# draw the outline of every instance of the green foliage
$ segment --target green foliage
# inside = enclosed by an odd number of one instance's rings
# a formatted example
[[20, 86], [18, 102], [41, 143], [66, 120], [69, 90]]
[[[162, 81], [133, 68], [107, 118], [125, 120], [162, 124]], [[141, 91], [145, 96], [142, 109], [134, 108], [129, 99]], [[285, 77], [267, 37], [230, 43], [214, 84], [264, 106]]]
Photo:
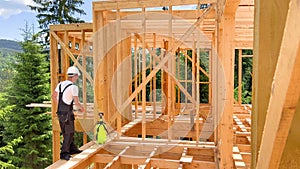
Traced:
[[16, 62], [15, 61], [13, 54], [15, 53], [7, 54], [2, 54], [0, 51], [0, 80], [1, 78], [0, 85], [0, 92], [4, 92], [6, 87], [11, 83], [11, 79], [12, 79], [15, 73], [15, 72], [12, 67], [12, 63]]
[[[30, 168], [37, 169], [44, 168], [51, 163], [51, 116], [46, 114], [47, 110], [44, 108], [29, 108], [25, 106], [31, 103], [40, 103], [49, 100], [49, 77], [48, 68], [49, 66], [47, 61], [45, 55], [41, 54], [42, 50], [41, 46], [34, 40], [29, 40], [26, 35], [25, 41], [21, 43], [24, 52], [16, 55], [16, 62], [13, 66], [16, 72], [16, 73], [8, 90], [7, 101], [7, 105], [12, 110], [5, 112], [5, 119], [4, 124], [5, 130], [3, 134], [3, 141], [9, 143], [10, 141], [21, 137], [22, 141], [16, 146], [14, 146], [14, 154], [8, 158], [11, 160], [15, 166], [22, 168]], [[29, 32], [25, 30], [25, 34], [28, 34]]]
[[14, 75], [15, 72], [12, 67], [12, 63], [16, 62], [15, 61], [15, 56], [17, 53], [22, 51], [22, 49], [19, 43], [15, 41], [7, 40], [0, 39], [0, 81], [0, 93], [4, 92], [6, 87], [9, 85], [10, 81]]
[[22, 140], [22, 137], [20, 137], [18, 138], [13, 140], [6, 145], [2, 147], [0, 147], [0, 168], [3, 169], [17, 168], [16, 166], [12, 164], [12, 160], [11, 160], [7, 157], [13, 156], [14, 154], [14, 152], [13, 147], [18, 145], [18, 142], [19, 144]]
[[[251, 104], [252, 96], [252, 78], [253, 58], [251, 57], [243, 57], [242, 60], [242, 103], [245, 104]], [[235, 53], [235, 65], [234, 84], [234, 92], [235, 100], [238, 100], [238, 56], [238, 50], [236, 50]], [[242, 50], [242, 55], [252, 55], [254, 51], [250, 50], [244, 50], [246, 49]]]
[[[251, 104], [252, 102], [252, 91], [249, 91], [244, 89], [244, 84], [246, 83], [242, 82], [242, 90], [243, 88], [242, 93], [242, 104]], [[238, 100], [238, 88], [237, 86], [234, 90], [234, 96], [235, 100]]]
[[39, 27], [42, 31], [40, 32], [44, 34], [47, 34], [45, 41], [48, 42], [49, 40], [49, 25], [56, 24], [61, 24], [76, 23], [85, 22], [79, 18], [73, 17], [78, 14], [83, 15], [87, 14], [82, 9], [78, 8], [85, 3], [84, 2], [83, 0], [35, 0], [32, 1], [36, 3], [36, 5], [29, 5], [30, 9], [39, 13], [36, 16], [38, 20], [39, 26]]

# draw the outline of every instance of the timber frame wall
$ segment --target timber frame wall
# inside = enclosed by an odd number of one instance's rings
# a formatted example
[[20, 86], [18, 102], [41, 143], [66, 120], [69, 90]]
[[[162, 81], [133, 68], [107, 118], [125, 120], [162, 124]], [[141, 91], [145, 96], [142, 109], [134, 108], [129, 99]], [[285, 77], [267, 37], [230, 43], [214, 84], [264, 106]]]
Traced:
[[[300, 37], [299, 22], [295, 22], [299, 16], [300, 5], [298, 0], [283, 1], [275, 0], [281, 9], [277, 14], [278, 6], [273, 6], [273, 0], [256, 1], [255, 26], [255, 34], [253, 30], [254, 2], [250, 0], [130, 0], [93, 2], [93, 23], [62, 25], [54, 25], [50, 26], [51, 44], [51, 85], [52, 91], [60, 80], [64, 80], [66, 71], [71, 61], [82, 71], [82, 100], [88, 112], [77, 114], [76, 131], [86, 131], [86, 124], [93, 126], [98, 120], [97, 112], [105, 112], [105, 120], [116, 132], [116, 136], [104, 145], [96, 145], [84, 135], [85, 151], [66, 162], [59, 160], [60, 143], [59, 126], [55, 113], [56, 105], [52, 105], [53, 129], [53, 162], [59, 161], [48, 168], [86, 168], [90, 166], [97, 168], [222, 168], [287, 168], [299, 168], [299, 124], [295, 120], [299, 115], [300, 54], [299, 43]], [[239, 64], [243, 59], [242, 49], [252, 49], [254, 43], [254, 52], [253, 111], [251, 115], [251, 106], [241, 105], [241, 65], [239, 69], [238, 100], [233, 99], [234, 52], [237, 48], [239, 52]], [[185, 63], [192, 62], [192, 79], [175, 77], [180, 68], [176, 67], [178, 53], [185, 57]], [[161, 89], [165, 96], [164, 103], [157, 101], [155, 91], [150, 100], [146, 90], [156, 90], [156, 74], [161, 70], [162, 80]], [[208, 103], [199, 104], [199, 87], [202, 83], [209, 86]], [[207, 51], [209, 58], [209, 71], [205, 70], [200, 66], [199, 51]], [[194, 10], [177, 10], [176, 6], [194, 5], [198, 8]], [[88, 86], [92, 86], [94, 102], [88, 103]], [[179, 91], [185, 96], [186, 104], [182, 105], [176, 98], [180, 98]], [[187, 91], [184, 83], [192, 83], [192, 91]], [[92, 58], [92, 72], [86, 62], [88, 58]], [[200, 75], [207, 76], [209, 81], [200, 81]], [[201, 4], [210, 4], [208, 8], [200, 9]], [[179, 137], [186, 137], [193, 141], [182, 141]], [[161, 8], [165, 6], [168, 10], [149, 9], [156, 7]], [[187, 56], [187, 50], [192, 50], [192, 56]], [[180, 135], [185, 128], [192, 130]], [[159, 136], [160, 139], [148, 139], [149, 136], [154, 137]], [[212, 135], [204, 137], [206, 131]], [[252, 130], [250, 134], [251, 121], [252, 119]]]

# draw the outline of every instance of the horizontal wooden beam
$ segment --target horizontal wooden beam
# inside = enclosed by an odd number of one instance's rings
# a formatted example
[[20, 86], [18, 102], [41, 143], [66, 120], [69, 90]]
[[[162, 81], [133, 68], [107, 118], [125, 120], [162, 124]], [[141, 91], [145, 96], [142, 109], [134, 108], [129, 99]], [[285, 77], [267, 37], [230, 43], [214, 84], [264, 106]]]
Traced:
[[[154, 7], [173, 6], [192, 5], [197, 5], [199, 1], [200, 0], [150, 0], [152, 1], [146, 0], [129, 0], [127, 1], [107, 1], [103, 2], [94, 1], [93, 4], [93, 11], [116, 10], [114, 9], [128, 9], [133, 8]], [[216, 0], [201, 0], [200, 2], [203, 4], [207, 4], [216, 3]]]
[[121, 164], [127, 164], [140, 165], [144, 164], [147, 159], [147, 157], [143, 156], [126, 155], [125, 155], [121, 155], [120, 160], [121, 160]]
[[64, 169], [68, 168], [70, 169], [79, 168], [77, 169], [85, 168], [92, 162], [91, 159], [101, 148], [103, 146], [99, 145], [93, 143], [95, 142], [89, 142], [89, 143], [80, 148], [80, 149], [85, 150], [81, 153], [76, 155], [68, 161], [62, 160], [60, 160], [50, 166], [49, 166], [45, 169]]
[[73, 31], [80, 32], [82, 30], [88, 31], [92, 32], [93, 30], [93, 24], [91, 23], [76, 23], [72, 24], [64, 24], [54, 25], [50, 25], [50, 30], [53, 31], [71, 31], [75, 32]]
[[[181, 163], [180, 160], [167, 159], [153, 158], [151, 160], [151, 167], [160, 168], [178, 169]], [[200, 168], [211, 169], [215, 169], [216, 167], [216, 166], [215, 162], [199, 161], [194, 160], [190, 163], [183, 163], [183, 168], [191, 169], [194, 168]]]
[[[172, 20], [180, 20], [178, 19], [184, 20], [197, 19], [197, 10], [173, 10], [172, 13]], [[171, 15], [161, 12], [163, 11], [147, 11], [145, 14], [147, 21], [152, 20], [169, 20], [169, 16]], [[122, 11], [124, 12], [120, 12], [121, 18], [122, 21], [131, 20], [141, 20], [141, 17], [144, 16], [141, 11]], [[116, 14], [116, 12], [110, 11], [107, 14], [107, 20], [115, 20], [117, 19]], [[215, 9], [211, 10], [213, 11], [205, 18], [214, 19], [215, 19]], [[201, 9], [200, 14], [200, 16], [203, 12]]]
[[92, 161], [96, 163], [103, 163], [105, 164], [111, 162], [115, 157], [115, 155], [109, 154], [97, 154], [92, 157]]

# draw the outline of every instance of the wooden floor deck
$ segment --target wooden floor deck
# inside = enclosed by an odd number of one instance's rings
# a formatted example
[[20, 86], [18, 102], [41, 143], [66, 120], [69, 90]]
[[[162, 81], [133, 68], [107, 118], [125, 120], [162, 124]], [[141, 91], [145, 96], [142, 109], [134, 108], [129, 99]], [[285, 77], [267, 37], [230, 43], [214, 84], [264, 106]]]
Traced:
[[[213, 137], [199, 141], [194, 140], [190, 133], [186, 133], [186, 137], [175, 137], [176, 134], [170, 140], [162, 134], [157, 134], [164, 126], [167, 122], [165, 121], [166, 117], [158, 114], [157, 119], [153, 119], [153, 115], [149, 107], [147, 115], [147, 126], [158, 125], [157, 129], [146, 129], [148, 138], [145, 139], [139, 138], [137, 131], [141, 132], [141, 126], [142, 120], [140, 112], [136, 119], [123, 126], [120, 134], [113, 130], [109, 141], [102, 145], [96, 144], [92, 141], [82, 147], [83, 152], [72, 157], [69, 161], [60, 160], [48, 167], [47, 169], [68, 168], [80, 169], [85, 168], [151, 168], [203, 168], [208, 169], [216, 167], [217, 163], [216, 157], [217, 149], [214, 142]], [[233, 123], [234, 135], [233, 158], [235, 169], [250, 168], [251, 150], [250, 146], [251, 140], [251, 106], [247, 105], [235, 105], [234, 110]], [[179, 125], [174, 128], [178, 133], [182, 133], [183, 128], [186, 128], [190, 122], [190, 115], [182, 113], [176, 116], [176, 121]], [[204, 127], [205, 120], [201, 118], [200, 125], [201, 130], [209, 130]], [[133, 138], [133, 132], [135, 135]]]

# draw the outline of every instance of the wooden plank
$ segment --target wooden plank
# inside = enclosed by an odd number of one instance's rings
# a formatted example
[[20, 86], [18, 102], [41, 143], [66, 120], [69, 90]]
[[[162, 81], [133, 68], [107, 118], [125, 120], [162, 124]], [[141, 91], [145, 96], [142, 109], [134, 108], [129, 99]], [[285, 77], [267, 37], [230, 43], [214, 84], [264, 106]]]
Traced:
[[[173, 11], [172, 15], [176, 17], [173, 18], [173, 20], [179, 20], [184, 19], [188, 20], [192, 19], [196, 19], [199, 17], [197, 16], [195, 10], [173, 10]], [[139, 11], [121, 11], [120, 15], [121, 15], [122, 20], [140, 20], [141, 18], [141, 12]], [[163, 14], [162, 11], [150, 11], [146, 14], [147, 20], [168, 20], [168, 15]], [[108, 20], [116, 20], [115, 12], [113, 11], [109, 11], [107, 16], [108, 18]], [[211, 12], [206, 18], [213, 19], [215, 18], [215, 12]], [[201, 9], [200, 14], [204, 13], [203, 12]], [[215, 11], [215, 9], [212, 10]], [[156, 15], [159, 14], [161, 15]], [[159, 16], [161, 17], [158, 17]]]
[[[240, 1], [233, 0], [235, 1], [225, 1], [227, 2], [218, 1], [219, 5], [218, 18], [220, 19], [217, 23], [217, 50], [221, 66], [218, 71], [225, 73], [222, 75], [218, 75], [221, 83], [223, 81], [224, 84], [217, 84], [216, 87], [225, 87], [220, 90], [220, 93], [223, 93], [224, 95], [217, 94], [218, 99], [217, 104], [213, 106], [221, 106], [220, 109], [221, 115], [219, 121], [217, 121], [218, 128], [217, 145], [218, 143], [219, 152], [218, 156], [220, 168], [233, 168], [232, 150], [233, 144], [233, 121], [232, 123], [233, 115], [233, 105], [234, 101], [233, 92], [234, 85], [233, 82], [234, 54], [234, 46], [233, 46], [235, 26], [235, 16], [236, 10]], [[225, 4], [224, 8], [221, 7]], [[222, 11], [222, 10], [224, 10], [224, 15]]]
[[[83, 105], [85, 112], [82, 113], [84, 114], [83, 116], [84, 120], [86, 118], [87, 110], [87, 89], [86, 76], [84, 73], [82, 76], [82, 91], [83, 95], [82, 102], [83, 100]], [[81, 37], [80, 44], [79, 49], [80, 47], [81, 53], [80, 51], [82, 58], [82, 63], [84, 71], [86, 71], [86, 55], [85, 51], [86, 52], [84, 48], [85, 44], [85, 31], [82, 30], [81, 33]], [[83, 144], [86, 144], [87, 142], [87, 135], [85, 131], [83, 134]], [[74, 50], [75, 48], [75, 42], [74, 44]]]
[[187, 155], [187, 152], [188, 150], [186, 146], [184, 149], [183, 147], [183, 153], [182, 151], [181, 157], [179, 161], [182, 163], [191, 163], [193, 160], [193, 156]]
[[[296, 19], [300, 17], [299, 9], [300, 10], [299, 2], [296, 0], [291, 0], [289, 6], [284, 33], [277, 64], [273, 80], [272, 93], [270, 98], [264, 130], [262, 137], [262, 141], [258, 157], [256, 168], [278, 168], [284, 147], [288, 134], [295, 110], [295, 108], [299, 98], [300, 90], [296, 85], [299, 84], [299, 64], [300, 56], [299, 51], [300, 37], [299, 22], [295, 22]], [[284, 126], [284, 129], [279, 127]]]
[[248, 132], [246, 128], [239, 118], [235, 115], [234, 114], [233, 118], [235, 122], [238, 126], [241, 131], [244, 132]]
[[59, 160], [46, 168], [47, 169], [59, 169], [72, 168], [77, 165], [81, 163], [87, 159], [84, 158], [88, 157], [96, 151], [98, 150], [99, 146], [94, 144], [94, 142], [90, 142], [85, 145], [79, 148], [82, 150], [85, 150], [80, 154], [78, 154], [73, 157], [68, 161], [64, 160]]
[[[157, 83], [156, 78], [156, 74], [153, 78], [153, 93], [152, 91], [153, 95], [153, 112], [152, 110], [153, 114], [153, 119], [156, 119], [157, 108], [156, 104], [157, 100], [157, 92], [156, 88], [157, 90], [156, 83]], [[156, 33], [153, 33], [153, 48], [156, 49]], [[153, 65], [156, 63], [154, 60], [155, 59], [152, 59]], [[153, 71], [153, 67], [152, 65], [152, 69]]]
[[96, 163], [104, 163], [106, 164], [112, 161], [115, 157], [115, 155], [109, 154], [97, 154], [92, 157], [92, 161]]
[[[254, 52], [253, 65], [255, 65], [253, 68], [253, 97], [252, 102], [253, 106], [252, 119], [252, 147], [251, 168], [255, 168], [257, 163], [257, 156], [260, 148], [263, 130], [266, 119], [266, 115], [269, 103], [269, 98], [270, 98], [273, 79], [281, 44], [282, 42], [283, 32], [285, 25], [288, 8], [289, 1], [275, 0], [268, 0], [264, 1], [255, 1], [255, 14], [254, 37]], [[273, 18], [276, 18], [276, 22], [274, 22]], [[278, 6], [280, 6], [280, 10], [278, 10]]]
[[245, 169], [246, 167], [246, 165], [241, 154], [240, 155], [240, 151], [238, 147], [236, 146], [234, 146], [233, 149], [233, 155], [234, 165], [236, 169]]
[[[141, 0], [137, 1], [119, 1], [93, 2], [93, 11], [113, 10], [116, 9], [136, 8], [150, 7], [154, 7], [173, 6], [187, 5], [196, 4], [194, 5], [198, 4], [198, 0], [151, 0], [153, 1], [145, 0]], [[208, 4], [214, 3], [217, 1], [215, 0], [201, 0], [201, 3], [206, 4], [210, 3]]]
[[123, 126], [121, 130], [122, 135], [126, 133], [126, 132], [134, 127], [143, 120], [141, 119], [134, 119], [134, 120]]
[[[138, 64], [136, 63], [138, 62], [137, 59], [138, 59], [137, 56], [138, 51], [137, 44], [137, 38], [138, 37], [134, 36], [134, 64], [133, 62], [134, 66], [133, 72], [134, 76], [134, 90], [136, 89], [138, 84], [137, 77], [138, 73], [137, 68]], [[135, 119], [137, 119], [138, 112], [137, 108], [138, 110], [138, 96], [136, 95], [134, 99], [135, 99]], [[129, 93], [132, 94], [132, 93], [133, 92]]]
[[[50, 36], [50, 49], [51, 47], [50, 54], [50, 62], [51, 80], [51, 94], [53, 93], [58, 83], [58, 72], [59, 74], [58, 65], [58, 43], [53, 36]], [[52, 161], [55, 162], [60, 159], [59, 155], [60, 151], [60, 132], [52, 128], [52, 133], [53, 131], [52, 138]], [[52, 121], [52, 126], [55, 126], [55, 121], [53, 120], [57, 117], [56, 112], [57, 108], [57, 104], [56, 102], [52, 102], [51, 104], [52, 106], [51, 113]]]
[[[287, 95], [282, 113], [282, 116], [280, 122], [279, 127], [274, 145], [274, 147], [270, 163], [270, 167], [268, 168], [285, 168], [289, 166], [290, 166], [290, 161], [296, 162], [300, 162], [299, 161], [299, 159], [296, 155], [294, 156], [284, 156], [286, 155], [282, 152], [291, 153], [285, 150], [284, 149], [290, 145], [287, 145], [286, 144], [288, 139], [289, 140], [295, 140], [291, 137], [289, 136], [290, 132], [296, 128], [297, 131], [299, 127], [295, 127], [291, 128], [292, 123], [295, 123], [295, 119], [297, 119], [295, 115], [297, 108], [299, 100], [300, 90], [299, 86], [300, 82], [300, 47], [298, 47], [298, 52], [293, 71], [290, 84], [289, 83], [289, 88], [287, 92]], [[297, 151], [297, 147], [292, 143], [293, 148], [292, 149], [288, 149], [289, 151], [298, 153]], [[284, 161], [282, 157], [288, 158], [287, 162], [281, 162]], [[298, 138], [298, 136], [294, 137], [294, 138]]]
[[156, 146], [150, 154], [148, 158], [146, 159], [144, 164], [140, 166], [139, 165], [139, 169], [150, 169], [151, 165], [151, 158], [155, 155], [158, 150], [158, 149]]
[[[120, 15], [120, 10], [118, 9], [116, 13], [117, 18], [115, 30], [116, 34], [116, 41], [118, 41], [118, 37], [119, 39], [121, 36], [121, 31], [120, 26], [121, 28]], [[121, 78], [121, 73], [120, 71], [116, 71], [117, 77], [119, 78], [116, 78], [116, 84], [117, 82], [116, 88], [112, 89], [112, 90], [116, 91], [117, 94], [121, 93], [122, 84], [123, 82]], [[120, 41], [117, 45], [116, 58], [116, 63], [118, 67], [121, 63], [122, 59], [122, 52], [121, 54], [122, 47]], [[120, 135], [121, 133], [122, 122], [122, 118], [121, 116], [122, 112], [118, 112], [118, 109], [116, 109], [117, 119], [117, 131]], [[121, 96], [117, 96], [116, 101], [116, 106], [118, 107], [122, 101], [122, 97]]]
[[191, 163], [184, 163], [183, 166], [184, 169], [216, 169], [216, 165], [215, 162], [199, 161], [195, 161], [195, 160]]
[[[173, 131], [171, 130], [170, 129], [173, 124], [173, 119], [172, 121], [173, 115], [173, 109], [172, 105], [173, 101], [174, 101], [172, 96], [173, 94], [173, 88], [171, 78], [168, 72], [163, 75], [167, 75], [165, 76], [167, 79], [166, 84], [167, 90], [166, 95], [167, 103], [166, 108], [167, 106], [167, 115], [168, 121], [167, 119], [168, 124], [168, 128], [169, 130], [167, 131], [168, 135], [168, 140], [172, 140]], [[173, 38], [172, 30], [173, 32], [172, 15], [172, 6], [169, 6], [169, 8], [168, 12], [169, 16], [167, 28], [168, 28], [168, 33], [167, 31], [168, 36], [166, 44], [167, 44], [167, 49], [168, 53], [170, 49], [173, 45], [173, 41], [172, 36]], [[175, 57], [174, 53], [173, 56], [174, 57], [171, 57], [167, 64], [167, 70], [169, 70], [170, 74], [173, 74], [172, 66], [173, 60]], [[173, 52], [172, 50], [171, 52]]]
[[76, 23], [72, 24], [66, 24], [54, 25], [50, 25], [50, 30], [55, 31], [67, 31], [65, 30], [72, 31], [76, 31], [81, 32], [83, 30], [91, 32], [93, 31], [93, 24], [91, 23]]
[[104, 169], [118, 169], [120, 166], [121, 165], [120, 156], [124, 154], [130, 147], [128, 146], [120, 152], [115, 158], [114, 156], [114, 159], [106, 165]]
[[120, 156], [121, 164], [139, 165], [140, 165], [144, 164], [147, 159], [147, 157], [146, 156], [130, 155], [122, 155]]
[[[142, 93], [142, 138], [145, 139], [146, 137], [146, 116], [145, 118], [146, 113], [146, 83], [144, 86], [143, 84]], [[142, 77], [142, 81], [145, 81], [146, 79], [146, 48], [145, 41], [143, 41], [142, 44]], [[144, 14], [142, 18], [142, 38], [145, 39], [146, 33], [146, 20], [145, 16], [146, 10], [145, 12], [145, 7], [142, 8], [142, 13]]]
[[179, 164], [179, 160], [162, 159], [156, 158], [152, 158], [151, 161], [151, 167], [160, 168], [176, 169], [178, 169]]

